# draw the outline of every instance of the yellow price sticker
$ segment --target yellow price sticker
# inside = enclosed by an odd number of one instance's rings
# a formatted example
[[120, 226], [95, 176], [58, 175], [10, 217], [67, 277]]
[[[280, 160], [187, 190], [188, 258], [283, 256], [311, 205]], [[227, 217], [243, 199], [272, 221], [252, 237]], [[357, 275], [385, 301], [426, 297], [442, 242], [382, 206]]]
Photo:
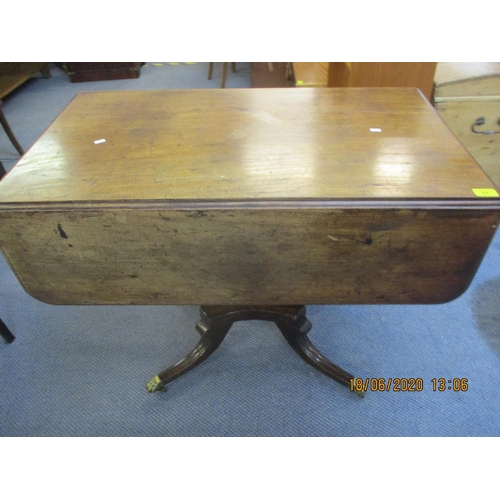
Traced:
[[296, 83], [296, 85], [302, 85], [305, 83], [301, 80], [297, 80]]
[[498, 197], [500, 196], [496, 190], [494, 189], [486, 188], [480, 189], [482, 188], [474, 188], [472, 190], [475, 195], [479, 197]]
[[171, 65], [173, 65], [176, 66], [181, 64], [178, 62], [169, 62], [168, 64]]
[[152, 63], [153, 66], [163, 66], [163, 64], [161, 63]]

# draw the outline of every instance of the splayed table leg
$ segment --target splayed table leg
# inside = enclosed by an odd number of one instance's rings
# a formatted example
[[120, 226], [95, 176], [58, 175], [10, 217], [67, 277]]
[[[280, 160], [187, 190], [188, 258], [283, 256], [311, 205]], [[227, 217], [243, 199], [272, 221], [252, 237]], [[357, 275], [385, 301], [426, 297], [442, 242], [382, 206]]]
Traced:
[[[297, 306], [204, 306], [200, 307], [201, 319], [196, 328], [201, 335], [201, 339], [194, 349], [182, 360], [153, 377], [147, 385], [147, 391], [152, 392], [165, 390], [167, 384], [186, 373], [204, 361], [216, 350], [223, 340], [234, 322], [250, 320], [263, 320], [275, 322], [289, 344], [305, 361], [322, 373], [342, 384], [349, 387], [354, 376], [333, 363], [316, 348], [308, 338], [307, 334], [311, 328], [311, 322], [305, 317], [306, 307], [298, 304]], [[363, 393], [356, 392], [357, 394], [363, 397]]]

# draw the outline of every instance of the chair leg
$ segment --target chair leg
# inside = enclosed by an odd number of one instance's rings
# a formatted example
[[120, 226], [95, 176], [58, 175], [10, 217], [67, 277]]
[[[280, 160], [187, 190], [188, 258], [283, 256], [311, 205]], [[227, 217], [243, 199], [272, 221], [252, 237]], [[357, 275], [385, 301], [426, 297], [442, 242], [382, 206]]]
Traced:
[[21, 146], [15, 137], [7, 122], [2, 110], [1, 105], [2, 105], [2, 101], [0, 101], [0, 122], [4, 129], [11, 142], [20, 154], [21, 155], [25, 154]]
[[49, 79], [47, 78], [51, 78], [52, 75], [51, 74], [49, 65], [48, 64], [41, 69], [41, 73], [43, 77], [44, 78]]
[[[0, 318], [0, 337], [1, 337], [8, 343], [12, 343], [15, 339], [14, 335], [13, 335], [3, 321]], [[6, 173], [2, 163], [0, 161], [0, 180]]]
[[225, 88], [226, 79], [227, 73], [227, 62], [223, 62], [222, 65], [222, 75], [221, 84], [221, 88]]
[[2, 320], [0, 318], [0, 336], [8, 343], [12, 343], [15, 339], [15, 337], [10, 331]]
[[209, 63], [208, 76], [208, 80], [211, 80], [212, 76], [213, 68], [213, 62], [211, 62]]

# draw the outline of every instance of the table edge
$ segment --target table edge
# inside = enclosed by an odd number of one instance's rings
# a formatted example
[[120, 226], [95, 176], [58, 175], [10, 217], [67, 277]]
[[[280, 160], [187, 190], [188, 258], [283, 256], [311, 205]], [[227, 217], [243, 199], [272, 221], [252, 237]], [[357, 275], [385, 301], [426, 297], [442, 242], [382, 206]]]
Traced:
[[90, 211], [112, 209], [160, 210], [204, 210], [271, 209], [405, 209], [442, 210], [446, 209], [461, 210], [500, 210], [500, 198], [488, 198], [412, 199], [408, 198], [402, 199], [390, 199], [286, 199], [278, 200], [274, 199], [202, 200], [124, 200], [102, 201], [36, 202], [0, 202], [0, 212], [21, 211]]

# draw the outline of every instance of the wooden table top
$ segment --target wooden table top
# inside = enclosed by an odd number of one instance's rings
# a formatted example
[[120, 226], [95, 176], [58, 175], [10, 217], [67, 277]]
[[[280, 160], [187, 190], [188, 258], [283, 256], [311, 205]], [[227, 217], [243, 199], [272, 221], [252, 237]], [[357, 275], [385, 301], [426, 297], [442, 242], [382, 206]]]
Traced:
[[495, 189], [494, 185], [443, 123], [432, 107], [416, 89], [400, 88], [327, 88], [323, 89], [243, 89], [99, 92], [78, 94], [4, 179], [0, 186], [0, 207], [9, 204], [120, 202], [246, 200], [439, 199], [480, 200], [472, 189]]

